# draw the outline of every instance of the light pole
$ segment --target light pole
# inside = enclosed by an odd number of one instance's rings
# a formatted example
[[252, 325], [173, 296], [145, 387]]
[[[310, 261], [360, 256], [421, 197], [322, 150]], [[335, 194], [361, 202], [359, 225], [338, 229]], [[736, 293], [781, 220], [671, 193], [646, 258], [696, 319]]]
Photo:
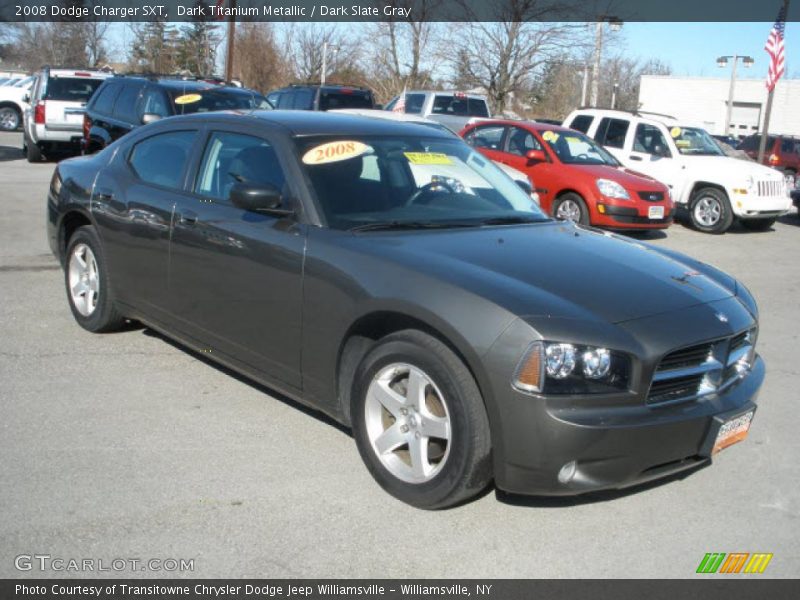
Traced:
[[589, 76], [589, 64], [584, 65], [583, 74], [581, 102], [581, 107], [586, 107]]
[[320, 85], [323, 86], [325, 85], [327, 72], [327, 52], [329, 45], [336, 52], [338, 52], [339, 46], [332, 44], [327, 43], [329, 42], [324, 42], [323, 45], [322, 55], [321, 76], [321, 81]]
[[619, 83], [614, 81], [613, 88], [611, 102], [611, 110], [615, 109], [616, 105], [617, 92], [619, 87]]
[[749, 56], [727, 55], [718, 57], [717, 64], [720, 68], [726, 67], [729, 59], [732, 59], [732, 67], [725, 121], [724, 135], [730, 135], [730, 124], [731, 118], [738, 61], [741, 59], [744, 66], [749, 69], [754, 63], [754, 59]]
[[595, 42], [593, 62], [592, 82], [591, 91], [591, 106], [596, 107], [598, 103], [599, 91], [599, 78], [602, 50], [604, 27], [607, 22], [613, 31], [617, 31], [622, 27], [623, 21], [616, 16], [600, 15], [595, 25]]

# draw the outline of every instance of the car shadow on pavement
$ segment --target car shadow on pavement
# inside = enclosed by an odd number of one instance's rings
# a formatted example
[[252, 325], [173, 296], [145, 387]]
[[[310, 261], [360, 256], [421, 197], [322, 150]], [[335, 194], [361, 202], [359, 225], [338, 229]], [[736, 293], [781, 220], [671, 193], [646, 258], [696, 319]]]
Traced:
[[778, 222], [787, 225], [796, 226], [800, 226], [800, 211], [794, 213], [790, 213], [778, 218]]
[[0, 146], [0, 162], [10, 161], [14, 160], [18, 160], [24, 158], [24, 155], [21, 149], [17, 147], [5, 146]]
[[613, 501], [632, 495], [642, 493], [686, 478], [708, 467], [712, 464], [709, 460], [690, 469], [669, 475], [662, 478], [621, 489], [590, 492], [575, 496], [529, 496], [509, 493], [495, 488], [495, 495], [497, 500], [502, 503], [514, 506], [537, 508], [561, 508]]
[[623, 230], [615, 232], [619, 234], [632, 239], [644, 241], [649, 241], [663, 239], [667, 238], [666, 230], [640, 230], [634, 231]]
[[204, 355], [193, 350], [175, 341], [148, 327], [144, 327], [142, 331], [145, 336], [155, 337], [181, 351], [189, 354], [220, 372], [241, 382], [270, 397], [275, 399], [301, 412], [337, 429], [348, 436], [353, 437], [350, 429], [323, 413], [302, 404], [282, 394], [278, 391], [261, 384], [222, 365]]

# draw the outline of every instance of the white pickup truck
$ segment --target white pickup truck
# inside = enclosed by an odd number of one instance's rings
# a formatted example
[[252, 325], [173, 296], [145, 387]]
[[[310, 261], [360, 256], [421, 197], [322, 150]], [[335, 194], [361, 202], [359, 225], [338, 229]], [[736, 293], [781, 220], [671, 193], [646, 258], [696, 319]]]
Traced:
[[666, 116], [604, 109], [579, 109], [571, 113], [564, 121], [564, 126], [583, 132], [601, 144], [626, 167], [654, 178], [669, 186], [674, 203], [687, 208], [692, 222], [698, 230], [710, 233], [724, 233], [737, 218], [747, 228], [753, 230], [768, 230], [778, 217], [790, 210], [792, 203], [784, 176], [776, 170], [751, 162], [726, 156], [705, 130]]
[[[455, 133], [460, 132], [464, 127], [475, 119], [487, 118], [491, 117], [486, 97], [481, 95], [454, 91], [406, 91], [405, 96], [405, 113], [427, 118], [439, 122]], [[402, 96], [396, 96], [384, 108], [388, 111], [393, 111]]]

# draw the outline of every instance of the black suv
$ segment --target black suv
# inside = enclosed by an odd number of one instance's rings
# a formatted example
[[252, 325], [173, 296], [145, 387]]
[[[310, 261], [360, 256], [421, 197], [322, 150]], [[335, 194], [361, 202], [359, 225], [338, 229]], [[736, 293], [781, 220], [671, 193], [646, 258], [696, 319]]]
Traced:
[[266, 109], [273, 108], [264, 96], [252, 90], [205, 81], [151, 76], [117, 76], [108, 79], [99, 87], [86, 108], [83, 124], [83, 154], [91, 154], [100, 150], [110, 143], [139, 126], [169, 116], [208, 111]]
[[301, 84], [293, 84], [291, 86], [270, 92], [267, 96], [268, 101], [275, 107], [279, 109], [309, 110], [322, 111], [337, 109], [368, 109], [379, 108], [375, 104], [371, 90], [357, 86], [348, 86], [336, 84], [323, 85]]

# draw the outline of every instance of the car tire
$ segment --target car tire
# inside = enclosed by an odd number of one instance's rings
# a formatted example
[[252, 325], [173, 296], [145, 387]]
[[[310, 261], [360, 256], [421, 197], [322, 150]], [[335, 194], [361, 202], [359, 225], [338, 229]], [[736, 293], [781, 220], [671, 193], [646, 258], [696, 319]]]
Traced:
[[693, 196], [689, 209], [689, 214], [693, 227], [704, 233], [721, 234], [728, 230], [733, 222], [733, 214], [731, 206], [726, 194], [721, 190], [711, 187], [700, 188]]
[[68, 241], [64, 269], [66, 294], [73, 316], [80, 326], [89, 331], [96, 333], [114, 331], [122, 328], [125, 324], [125, 318], [117, 309], [107, 267], [99, 238], [94, 228], [90, 226], [84, 226], [77, 229]]
[[581, 196], [573, 192], [569, 192], [563, 194], [557, 198], [552, 207], [552, 216], [564, 220], [569, 220], [584, 225], [589, 225], [590, 221], [588, 208], [585, 202]]
[[756, 219], [741, 219], [740, 221], [743, 227], [751, 231], [767, 231], [774, 225], [777, 219], [775, 218], [758, 218]]
[[[479, 389], [469, 370], [447, 345], [432, 336], [417, 330], [405, 330], [388, 335], [373, 346], [357, 368], [351, 395], [351, 410], [354, 437], [363, 461], [374, 478], [384, 490], [406, 503], [422, 509], [439, 509], [456, 505], [480, 493], [492, 480], [491, 441], [488, 419]], [[409, 386], [420, 391], [413, 399], [408, 397]]]
[[27, 161], [31, 163], [40, 162], [45, 158], [40, 148], [31, 140], [26, 135], [24, 139], [25, 152]]
[[22, 117], [18, 109], [12, 106], [5, 106], [0, 109], [0, 130], [5, 131], [16, 131], [21, 123]]

